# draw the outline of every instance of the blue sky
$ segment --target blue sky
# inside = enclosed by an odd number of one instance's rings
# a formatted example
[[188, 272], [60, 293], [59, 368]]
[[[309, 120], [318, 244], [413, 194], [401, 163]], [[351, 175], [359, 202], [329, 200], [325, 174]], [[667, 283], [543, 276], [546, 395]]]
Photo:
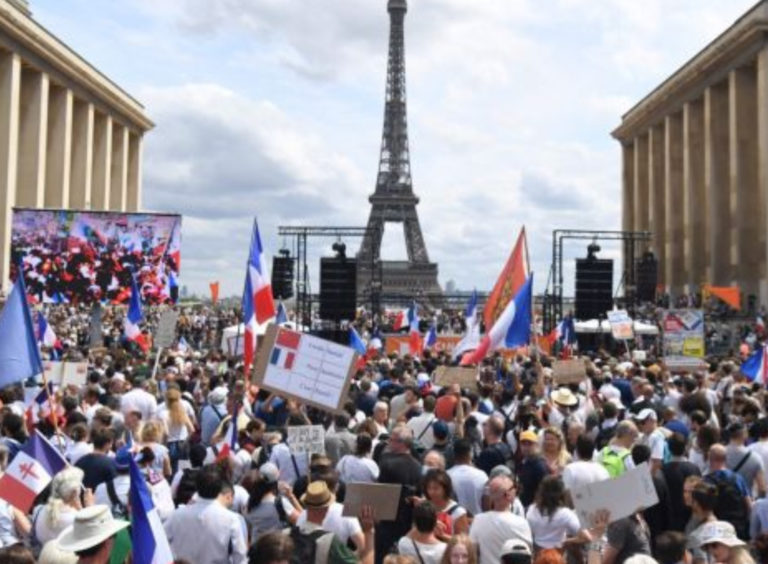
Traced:
[[[272, 254], [282, 245], [276, 234], [278, 224], [365, 225], [377, 169], [382, 120], [388, 25], [385, 0], [31, 0], [32, 16], [144, 104], [157, 127], [146, 136], [144, 148], [144, 209], [183, 213], [182, 282], [193, 291], [206, 292], [209, 280], [220, 279], [224, 295], [241, 293], [252, 217], [257, 214], [266, 248]], [[419, 213], [431, 260], [439, 262], [441, 284], [452, 278], [460, 288], [490, 289], [522, 225], [526, 225], [538, 291], [542, 290], [549, 270], [552, 229], [620, 229], [620, 151], [610, 134], [624, 112], [754, 4], [752, 0], [648, 0], [641, 2], [614, 0], [410, 0], [406, 24], [409, 129], [414, 190], [421, 199]], [[389, 229], [385, 235], [384, 259], [404, 257], [403, 242]], [[331, 241], [317, 241], [311, 251], [311, 270], [317, 272], [317, 257], [330, 251]], [[575, 245], [566, 250], [566, 274], [584, 250]], [[604, 244], [604, 256], [619, 256], [619, 249]]]

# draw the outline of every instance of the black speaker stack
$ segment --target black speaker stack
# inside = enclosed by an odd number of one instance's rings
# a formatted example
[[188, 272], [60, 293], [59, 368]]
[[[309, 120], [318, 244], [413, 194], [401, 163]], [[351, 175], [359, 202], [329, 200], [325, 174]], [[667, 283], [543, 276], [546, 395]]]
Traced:
[[599, 319], [605, 318], [606, 312], [613, 308], [613, 260], [609, 259], [586, 258], [576, 260], [575, 318], [580, 320]]
[[272, 286], [273, 296], [277, 299], [290, 299], [293, 295], [294, 269], [294, 262], [293, 258], [283, 255], [278, 256], [273, 256], [272, 273]]
[[356, 311], [357, 281], [357, 260], [345, 257], [323, 257], [320, 264], [320, 319], [338, 321], [355, 319]]
[[655, 256], [652, 252], [646, 252], [642, 258], [637, 260], [635, 265], [636, 271], [636, 282], [637, 286], [636, 297], [639, 302], [655, 302], [658, 279], [658, 262]]

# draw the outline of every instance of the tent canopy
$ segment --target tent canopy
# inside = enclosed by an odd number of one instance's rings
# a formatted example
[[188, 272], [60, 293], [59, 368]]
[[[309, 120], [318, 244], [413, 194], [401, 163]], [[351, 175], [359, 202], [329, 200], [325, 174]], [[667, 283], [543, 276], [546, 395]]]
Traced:
[[[574, 324], [576, 333], [591, 334], [599, 333], [610, 334], [611, 330], [610, 324], [608, 320], [599, 321], [595, 319], [584, 321], [576, 321]], [[656, 325], [634, 320], [633, 325], [635, 335], [658, 335], [659, 331]]]

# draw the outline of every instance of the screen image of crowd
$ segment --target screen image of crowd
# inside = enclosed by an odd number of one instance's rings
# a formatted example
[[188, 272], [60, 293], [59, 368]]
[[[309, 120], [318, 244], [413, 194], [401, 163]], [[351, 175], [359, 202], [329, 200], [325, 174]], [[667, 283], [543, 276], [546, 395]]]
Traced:
[[22, 268], [28, 293], [34, 303], [91, 303], [120, 304], [127, 303], [130, 297], [132, 276], [136, 278], [146, 304], [174, 303], [177, 299], [180, 262], [181, 217], [176, 215], [138, 214], [44, 210], [15, 209], [13, 213], [11, 251], [12, 279], [17, 275], [18, 265]]
[[[92, 310], [84, 303], [44, 305], [41, 310], [60, 341], [56, 355], [65, 361], [88, 362], [87, 382], [55, 389], [53, 404], [30, 401], [41, 388], [17, 385], [0, 389], [0, 469], [5, 470], [32, 434], [40, 431], [72, 464], [59, 472], [26, 513], [0, 499], [0, 562], [128, 562], [132, 551], [130, 527], [130, 460], [137, 461], [176, 562], [203, 563], [353, 562], [398, 564], [695, 563], [768, 563], [768, 415], [764, 382], [750, 381], [740, 369], [745, 359], [766, 342], [762, 319], [738, 319], [738, 346], [708, 359], [706, 369], [671, 374], [650, 345], [645, 360], [635, 360], [619, 345], [586, 354], [572, 353], [585, 362], [586, 376], [582, 382], [559, 386], [553, 375], [554, 357], [531, 348], [506, 357], [493, 352], [478, 367], [475, 387], [439, 386], [433, 375], [440, 366], [457, 364], [449, 350], [392, 355], [370, 348], [354, 376], [343, 411], [331, 414], [253, 385], [243, 373], [242, 358], [227, 356], [220, 348], [222, 331], [240, 320], [239, 310], [207, 304], [180, 306], [174, 346], [146, 352], [121, 337], [124, 308], [103, 308], [101, 348], [90, 348]], [[579, 520], [571, 491], [621, 476], [642, 464], [649, 464], [658, 503], [617, 519], [604, 511], [588, 524]], [[343, 515], [349, 483], [402, 485], [395, 520], [376, 519], [377, 508], [363, 504], [358, 515]], [[286, 439], [292, 426], [322, 425], [324, 453], [295, 452]], [[463, 326], [461, 310], [435, 312], [447, 334]], [[150, 339], [166, 306], [146, 307], [143, 329]], [[367, 342], [380, 326], [366, 313], [353, 326]], [[238, 442], [229, 449], [233, 418]], [[100, 534], [87, 526], [96, 520], [104, 525]]]

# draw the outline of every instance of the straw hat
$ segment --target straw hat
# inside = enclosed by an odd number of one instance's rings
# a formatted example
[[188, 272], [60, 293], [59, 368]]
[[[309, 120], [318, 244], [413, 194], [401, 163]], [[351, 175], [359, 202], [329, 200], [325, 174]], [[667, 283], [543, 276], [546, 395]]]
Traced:
[[94, 505], [80, 510], [76, 513], [74, 523], [63, 530], [57, 539], [57, 546], [61, 551], [78, 552], [97, 546], [121, 530], [127, 528], [131, 523], [114, 519], [109, 508], [105, 505]]
[[550, 397], [553, 402], [559, 405], [569, 407], [578, 404], [578, 398], [574, 394], [569, 388], [562, 387], [551, 393]]
[[302, 496], [301, 501], [306, 507], [318, 509], [328, 507], [335, 501], [335, 496], [331, 493], [326, 482], [321, 480], [318, 480], [310, 483], [307, 487], [306, 493]]

